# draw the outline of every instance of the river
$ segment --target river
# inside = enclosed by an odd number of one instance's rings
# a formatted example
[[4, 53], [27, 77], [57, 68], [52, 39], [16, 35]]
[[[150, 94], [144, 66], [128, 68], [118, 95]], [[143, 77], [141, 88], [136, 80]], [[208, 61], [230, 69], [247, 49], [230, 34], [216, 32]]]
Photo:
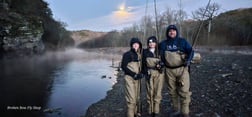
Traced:
[[0, 61], [0, 66], [1, 70], [0, 77], [0, 98], [1, 114], [10, 117], [22, 116], [31, 117], [79, 117], [85, 114], [86, 109], [92, 104], [105, 97], [107, 91], [111, 89], [116, 82], [116, 69], [111, 66], [114, 55], [107, 55], [87, 52], [79, 49], [71, 49], [63, 52], [50, 52], [42, 56], [21, 58], [17, 59], [5, 59]]

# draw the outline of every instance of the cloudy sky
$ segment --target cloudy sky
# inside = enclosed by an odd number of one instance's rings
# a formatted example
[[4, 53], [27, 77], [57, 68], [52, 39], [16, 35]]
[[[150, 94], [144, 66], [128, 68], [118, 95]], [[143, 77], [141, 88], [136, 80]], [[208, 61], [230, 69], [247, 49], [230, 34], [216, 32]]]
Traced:
[[[84, 29], [96, 31], [102, 31], [121, 30], [123, 27], [132, 26], [132, 24], [139, 22], [141, 18], [145, 15], [145, 10], [147, 10], [147, 14], [154, 15], [154, 0], [43, 0], [48, 3], [53, 13], [53, 17], [57, 20], [67, 23], [67, 30], [82, 30]], [[252, 7], [252, 0], [211, 0], [211, 3], [217, 3], [221, 5], [221, 8], [220, 12], [222, 12], [239, 8], [247, 8]], [[205, 7], [209, 0], [181, 0], [182, 7], [188, 14], [190, 19], [191, 12], [196, 10], [201, 7]], [[156, 0], [157, 4], [157, 12], [159, 13], [165, 10], [165, 9], [170, 8], [173, 10], [177, 10], [179, 5], [179, 0]], [[146, 8], [146, 3], [148, 7]]]

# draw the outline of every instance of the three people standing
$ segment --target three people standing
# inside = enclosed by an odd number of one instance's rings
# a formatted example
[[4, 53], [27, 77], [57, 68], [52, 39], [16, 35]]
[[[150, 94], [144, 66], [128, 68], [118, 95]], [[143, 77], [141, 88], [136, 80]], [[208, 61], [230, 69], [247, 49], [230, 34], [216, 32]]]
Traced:
[[182, 117], [189, 117], [189, 104], [191, 100], [191, 93], [189, 89], [190, 87], [190, 83], [188, 67], [192, 59], [194, 52], [192, 48], [188, 42], [183, 38], [179, 37], [179, 33], [177, 27], [174, 25], [168, 25], [166, 32], [166, 39], [159, 43], [159, 48], [157, 48], [158, 44], [156, 37], [152, 36], [147, 39], [147, 48], [142, 51], [142, 45], [138, 38], [132, 38], [130, 42], [131, 50], [127, 51], [123, 56], [122, 63], [122, 68], [125, 73], [125, 96], [127, 103], [127, 117], [135, 117], [136, 113], [137, 106], [136, 105], [138, 96], [140, 95], [139, 84], [140, 86], [139, 79], [146, 77], [147, 100], [148, 106], [148, 113], [153, 117], [157, 117], [159, 113], [160, 109], [161, 93], [163, 85], [164, 79], [167, 83], [168, 87], [168, 92], [172, 103], [173, 115], [181, 114]]

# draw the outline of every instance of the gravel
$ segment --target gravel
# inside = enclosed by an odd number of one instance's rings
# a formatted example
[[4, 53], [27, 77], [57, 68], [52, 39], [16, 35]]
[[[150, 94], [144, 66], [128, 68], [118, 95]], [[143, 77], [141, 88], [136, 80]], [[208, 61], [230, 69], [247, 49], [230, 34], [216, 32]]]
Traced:
[[[208, 51], [200, 52], [202, 57], [200, 63], [194, 64], [191, 65], [191, 70], [190, 77], [192, 96], [191, 95], [192, 100], [190, 106], [190, 116], [193, 117], [251, 117], [252, 115], [252, 58], [252, 54], [248, 54], [231, 52], [227, 53]], [[118, 74], [117, 82], [110, 91], [107, 92], [107, 96], [103, 99], [91, 105], [86, 112], [85, 117], [126, 117], [126, 104], [124, 96], [124, 85], [123, 72], [119, 71]], [[168, 117], [171, 109], [166, 82], [162, 91], [163, 100], [162, 98], [161, 104], [160, 117]], [[145, 89], [144, 80], [142, 80], [143, 87], [142, 90], [142, 97], [141, 95], [142, 103], [143, 117], [147, 117], [147, 113], [146, 94]]]

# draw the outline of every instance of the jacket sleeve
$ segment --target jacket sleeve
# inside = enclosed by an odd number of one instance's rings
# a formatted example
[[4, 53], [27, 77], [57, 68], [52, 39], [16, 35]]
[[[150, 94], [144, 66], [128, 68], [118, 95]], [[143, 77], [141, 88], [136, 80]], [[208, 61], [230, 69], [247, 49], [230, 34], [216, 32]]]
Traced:
[[126, 74], [132, 76], [130, 77], [134, 77], [136, 74], [136, 73], [127, 68], [128, 63], [132, 60], [131, 59], [129, 53], [126, 53], [123, 55], [121, 67], [122, 69], [125, 73]]
[[158, 48], [159, 46], [159, 54], [161, 58], [161, 60], [164, 64], [165, 62], [165, 56], [164, 58], [165, 54], [164, 56], [165, 49], [165, 45], [163, 41], [159, 44]]

